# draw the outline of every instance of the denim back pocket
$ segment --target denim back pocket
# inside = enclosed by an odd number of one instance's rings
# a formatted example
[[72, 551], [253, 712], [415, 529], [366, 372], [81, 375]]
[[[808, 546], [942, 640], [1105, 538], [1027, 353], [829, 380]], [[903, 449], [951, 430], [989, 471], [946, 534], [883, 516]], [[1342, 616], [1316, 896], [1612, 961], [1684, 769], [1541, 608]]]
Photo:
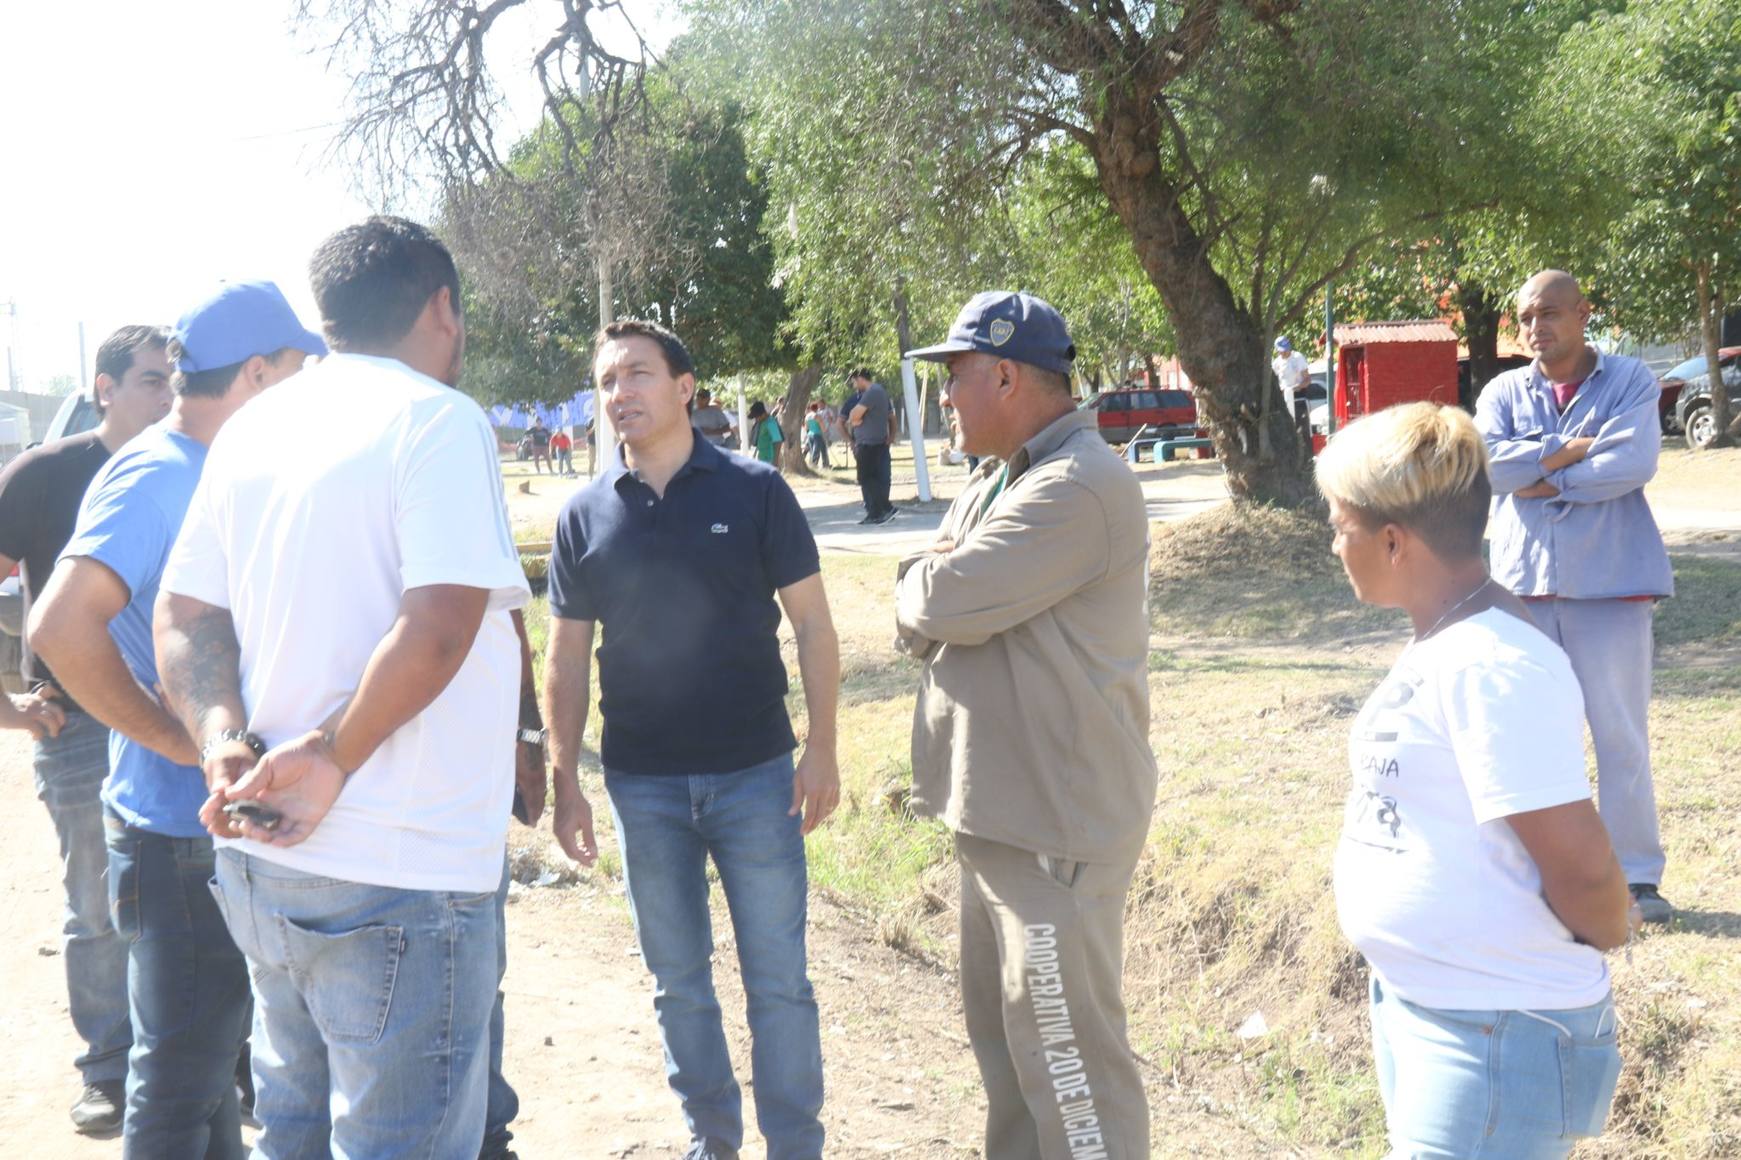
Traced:
[[284, 946], [284, 959], [319, 1031], [329, 1041], [375, 1043], [383, 1035], [391, 1005], [400, 959], [406, 945], [402, 926], [394, 925], [370, 925], [338, 933], [310, 931], [281, 914], [277, 918]]
[[1564, 1122], [1564, 1136], [1569, 1138], [1594, 1137], [1601, 1134], [1611, 1108], [1622, 1066], [1614, 1029], [1590, 1038], [1561, 1035], [1557, 1037], [1561, 1069]]

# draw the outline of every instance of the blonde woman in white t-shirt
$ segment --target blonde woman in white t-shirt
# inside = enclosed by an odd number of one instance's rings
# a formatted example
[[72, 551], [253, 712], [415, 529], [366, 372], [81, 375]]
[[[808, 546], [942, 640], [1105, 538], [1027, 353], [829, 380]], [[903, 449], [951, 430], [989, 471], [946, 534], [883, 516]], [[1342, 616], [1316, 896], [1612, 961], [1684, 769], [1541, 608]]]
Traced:
[[1335, 890], [1341, 926], [1369, 962], [1374, 1053], [1394, 1157], [1565, 1157], [1576, 1140], [1602, 1131], [1620, 1069], [1614, 1008], [1603, 953], [1626, 942], [1631, 928], [1627, 886], [1591, 797], [1584, 759], [1582, 697], [1568, 658], [1534, 626], [1520, 601], [1489, 580], [1480, 549], [1491, 495], [1484, 444], [1469, 418], [1457, 409], [1419, 402], [1362, 418], [1334, 438], [1317, 463], [1317, 481], [1329, 504], [1336, 552], [1359, 600], [1408, 612], [1415, 636], [1357, 717], [1349, 744], [1353, 781], [1335, 861]]

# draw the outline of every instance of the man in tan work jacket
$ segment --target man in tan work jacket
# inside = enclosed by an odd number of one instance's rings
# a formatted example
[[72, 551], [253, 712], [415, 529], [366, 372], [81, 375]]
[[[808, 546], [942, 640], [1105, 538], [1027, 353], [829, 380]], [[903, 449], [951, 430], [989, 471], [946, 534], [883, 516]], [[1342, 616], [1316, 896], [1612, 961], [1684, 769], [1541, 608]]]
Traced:
[[948, 364], [942, 405], [954, 408], [966, 453], [985, 457], [946, 516], [938, 543], [902, 563], [896, 594], [901, 647], [926, 662], [914, 721], [914, 812], [942, 819], [954, 832], [961, 875], [961, 978], [967, 1026], [989, 1098], [985, 1155], [1003, 1160], [1148, 1159], [1149, 1116], [1120, 993], [1124, 902], [1155, 804], [1156, 768], [1148, 740], [1147, 639], [1147, 519], [1139, 484], [1098, 433], [1093, 415], [1076, 412], [1069, 379], [1074, 350], [1063, 319], [1048, 303], [1024, 293], [986, 292], [969, 301], [943, 343], [910, 354]]

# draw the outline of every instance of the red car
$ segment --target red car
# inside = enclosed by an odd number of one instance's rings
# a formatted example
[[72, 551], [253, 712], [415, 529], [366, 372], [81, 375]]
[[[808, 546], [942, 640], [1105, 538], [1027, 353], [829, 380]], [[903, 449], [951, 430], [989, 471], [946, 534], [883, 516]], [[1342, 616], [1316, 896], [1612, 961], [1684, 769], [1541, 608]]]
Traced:
[[1146, 426], [1146, 436], [1192, 436], [1198, 433], [1198, 421], [1195, 403], [1190, 392], [1182, 390], [1135, 388], [1120, 388], [1095, 394], [1081, 404], [1080, 409], [1094, 411], [1101, 436], [1109, 443], [1120, 444], [1127, 442]]

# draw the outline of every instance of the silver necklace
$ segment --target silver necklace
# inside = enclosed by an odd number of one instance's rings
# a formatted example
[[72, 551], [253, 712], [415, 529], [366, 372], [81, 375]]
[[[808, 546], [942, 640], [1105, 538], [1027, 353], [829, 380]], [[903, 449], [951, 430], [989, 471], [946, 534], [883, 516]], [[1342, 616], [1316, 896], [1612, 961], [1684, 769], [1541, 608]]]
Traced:
[[1417, 643], [1429, 637], [1435, 632], [1455, 613], [1484, 590], [1491, 582], [1491, 576], [1486, 576], [1478, 586], [1450, 608], [1425, 632], [1415, 637], [1413, 643]]

